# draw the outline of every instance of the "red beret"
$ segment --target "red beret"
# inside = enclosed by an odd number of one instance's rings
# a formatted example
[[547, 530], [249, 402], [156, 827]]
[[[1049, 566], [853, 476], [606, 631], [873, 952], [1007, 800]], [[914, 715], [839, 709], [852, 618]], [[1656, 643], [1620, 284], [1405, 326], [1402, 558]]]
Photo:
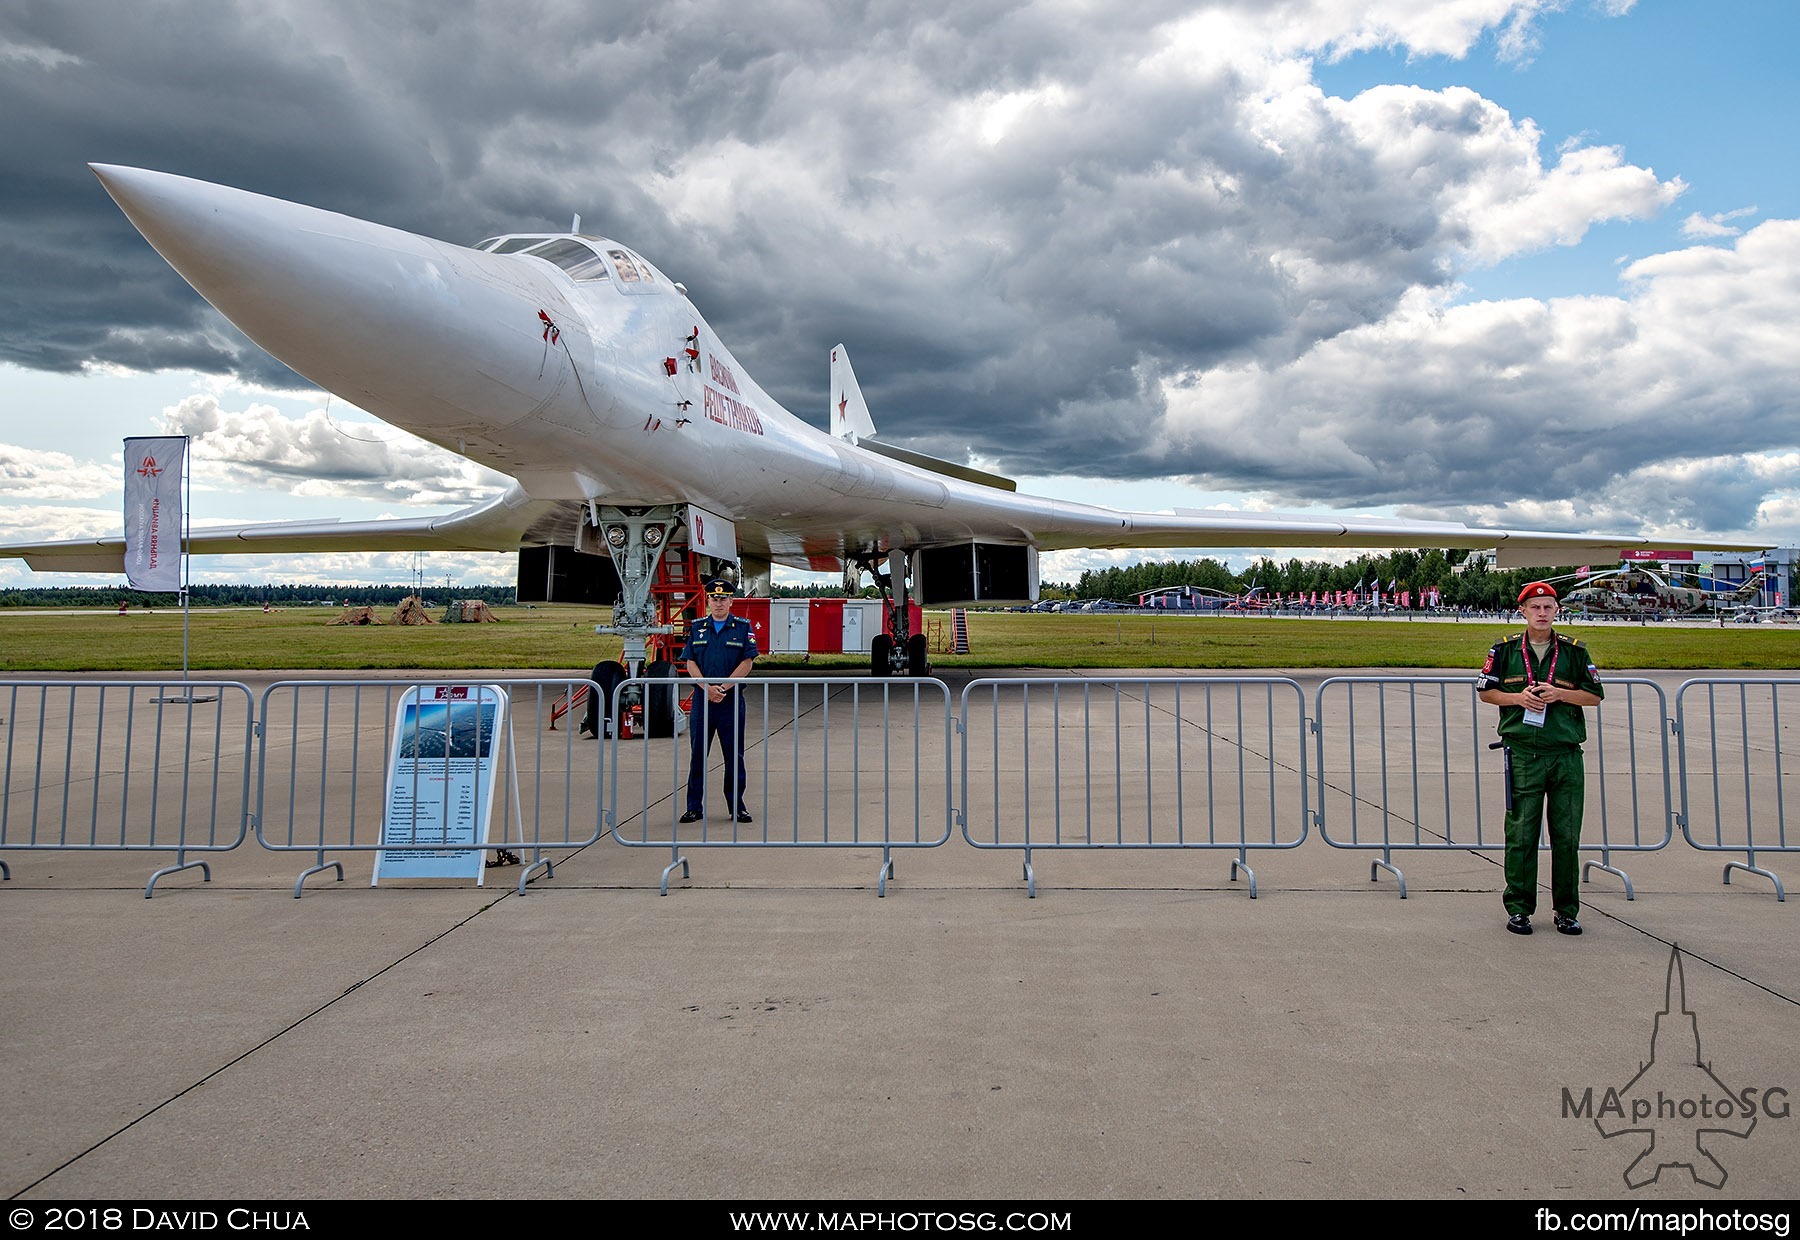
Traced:
[[1526, 584], [1518, 595], [1517, 603], [1522, 606], [1528, 599], [1535, 597], [1547, 597], [1554, 600], [1558, 597], [1554, 588], [1545, 582], [1539, 581]]

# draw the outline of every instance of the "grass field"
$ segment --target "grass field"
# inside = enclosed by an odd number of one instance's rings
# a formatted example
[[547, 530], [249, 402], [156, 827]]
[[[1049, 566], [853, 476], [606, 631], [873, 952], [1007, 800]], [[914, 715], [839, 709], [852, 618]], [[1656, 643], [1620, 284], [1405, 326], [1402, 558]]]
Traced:
[[[1496, 637], [1519, 630], [1520, 622], [1335, 619], [1234, 618], [1122, 614], [1076, 615], [970, 612], [970, 654], [932, 653], [935, 667], [1285, 669], [1361, 667], [1475, 669]], [[195, 672], [290, 670], [452, 670], [583, 671], [621, 651], [620, 639], [593, 633], [610, 616], [606, 607], [552, 606], [495, 609], [496, 624], [333, 625], [338, 609], [193, 610], [187, 620], [188, 667]], [[146, 612], [0, 610], [0, 672], [12, 674], [75, 672], [180, 672], [183, 659], [183, 615], [174, 608]], [[1789, 670], [1800, 666], [1800, 628], [1767, 624], [1720, 627], [1667, 624], [1572, 624], [1565, 630], [1588, 642], [1602, 670], [1707, 669]], [[770, 674], [808, 669], [865, 669], [866, 655], [764, 656], [758, 666]], [[926, 625], [948, 631], [947, 613], [926, 612]]]

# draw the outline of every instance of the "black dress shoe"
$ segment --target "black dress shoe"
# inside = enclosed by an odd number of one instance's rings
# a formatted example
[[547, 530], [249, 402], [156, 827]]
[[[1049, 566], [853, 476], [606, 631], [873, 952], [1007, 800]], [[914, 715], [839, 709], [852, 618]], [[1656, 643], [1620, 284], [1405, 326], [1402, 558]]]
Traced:
[[1531, 935], [1533, 931], [1529, 917], [1524, 914], [1513, 914], [1506, 924], [1506, 929], [1510, 932], [1522, 935]]
[[746, 810], [740, 809], [735, 816], [738, 823], [747, 824], [752, 823], [754, 820], [751, 814]]
[[678, 820], [681, 823], [686, 824], [701, 821], [704, 817], [703, 813], [690, 810], [683, 813]]
[[1554, 918], [1554, 927], [1561, 934], [1576, 936], [1583, 934], [1582, 927], [1576, 918], [1557, 914]]

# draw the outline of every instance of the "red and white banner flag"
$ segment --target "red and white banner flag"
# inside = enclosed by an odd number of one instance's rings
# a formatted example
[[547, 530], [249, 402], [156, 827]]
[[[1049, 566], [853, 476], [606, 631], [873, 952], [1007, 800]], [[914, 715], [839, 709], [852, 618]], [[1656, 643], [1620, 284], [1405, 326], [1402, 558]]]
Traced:
[[182, 477], [187, 439], [183, 437], [125, 438], [124, 511], [125, 569], [129, 584], [135, 589], [153, 592], [179, 592], [182, 587], [181, 560], [182, 538]]

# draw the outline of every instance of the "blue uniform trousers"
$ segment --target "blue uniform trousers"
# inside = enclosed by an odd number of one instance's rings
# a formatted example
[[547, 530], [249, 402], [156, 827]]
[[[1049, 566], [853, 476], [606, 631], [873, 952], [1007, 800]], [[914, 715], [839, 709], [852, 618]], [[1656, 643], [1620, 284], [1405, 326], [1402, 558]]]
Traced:
[[724, 757], [723, 786], [728, 811], [734, 816], [745, 809], [744, 796], [747, 785], [743, 748], [746, 707], [741, 690], [733, 689], [721, 704], [709, 704], [704, 689], [697, 689], [691, 699], [689, 729], [691, 745], [691, 760], [686, 792], [688, 812], [704, 814], [705, 769], [712, 736], [718, 735]]

